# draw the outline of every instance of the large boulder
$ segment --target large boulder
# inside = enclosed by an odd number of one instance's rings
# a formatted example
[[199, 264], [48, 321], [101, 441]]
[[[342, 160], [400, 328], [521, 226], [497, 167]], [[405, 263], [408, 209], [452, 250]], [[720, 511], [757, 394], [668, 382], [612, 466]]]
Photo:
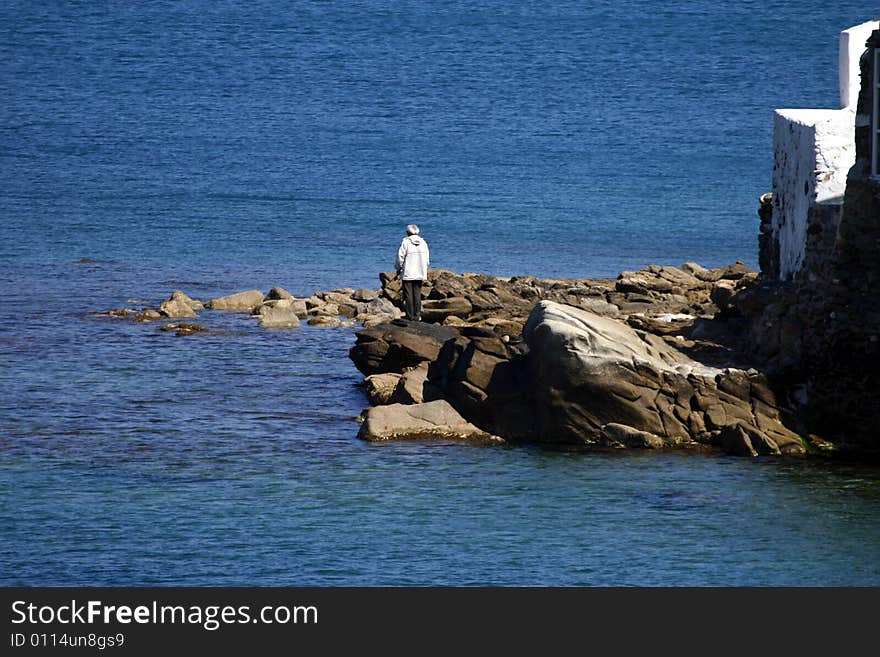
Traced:
[[398, 322], [377, 325], [357, 332], [357, 343], [349, 350], [349, 355], [357, 368], [366, 375], [387, 372], [402, 373], [405, 368], [418, 366], [422, 362], [435, 360], [445, 342], [458, 336], [458, 331], [452, 328], [419, 322], [409, 322], [400, 319]]
[[[523, 332], [529, 347], [529, 393], [535, 404], [536, 438], [544, 442], [602, 446], [614, 441], [624, 444], [634, 441], [653, 446], [685, 447], [719, 443], [722, 439], [732, 446], [737, 436], [728, 436], [734, 424], [743, 428], [758, 453], [802, 454], [804, 450], [801, 438], [782, 424], [774, 395], [764, 376], [755, 371], [710, 368], [689, 358], [658, 336], [634, 330], [624, 323], [575, 308], [545, 301], [535, 307]], [[625, 425], [626, 431], [615, 426], [609, 432], [609, 425]], [[740, 453], [750, 453], [743, 447]]]
[[372, 442], [412, 439], [429, 439], [447, 441], [488, 442], [501, 443], [501, 439], [482, 430], [462, 418], [446, 400], [437, 400], [425, 403], [412, 405], [394, 404], [369, 408], [364, 415], [364, 421], [358, 434], [360, 438]]
[[238, 311], [251, 311], [264, 301], [263, 293], [258, 290], [250, 290], [214, 299], [208, 302], [207, 307], [215, 310]]

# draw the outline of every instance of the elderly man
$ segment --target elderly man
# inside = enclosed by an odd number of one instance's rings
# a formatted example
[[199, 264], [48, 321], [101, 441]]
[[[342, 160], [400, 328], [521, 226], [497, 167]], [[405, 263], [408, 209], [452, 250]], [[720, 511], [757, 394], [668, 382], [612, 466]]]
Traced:
[[406, 227], [407, 235], [402, 241], [398, 251], [396, 262], [396, 271], [402, 279], [405, 313], [408, 320], [421, 321], [421, 285], [427, 278], [427, 270], [429, 263], [429, 249], [426, 241], [419, 236], [419, 227], [413, 223]]

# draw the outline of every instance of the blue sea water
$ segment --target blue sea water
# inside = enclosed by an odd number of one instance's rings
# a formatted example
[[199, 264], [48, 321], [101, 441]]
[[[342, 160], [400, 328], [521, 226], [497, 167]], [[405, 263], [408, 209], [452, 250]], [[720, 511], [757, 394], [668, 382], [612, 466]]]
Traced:
[[92, 317], [90, 311], [159, 301], [178, 288], [200, 298], [281, 284], [299, 296], [337, 287], [377, 287], [377, 272], [389, 269], [405, 223], [418, 222], [432, 247], [432, 266], [500, 275], [607, 276], [653, 263], [757, 264], [757, 198], [770, 187], [774, 107], [837, 107], [837, 32], [871, 17], [864, 2], [669, 0], [425, 2], [224, 2], [193, 1], [145, 3], [13, 2], [0, 11], [0, 585], [358, 585], [391, 584], [878, 585], [880, 576], [880, 471], [864, 466], [667, 454], [581, 454], [526, 448], [412, 444], [368, 445], [358, 440], [355, 418], [367, 403], [347, 354], [354, 328], [262, 331], [240, 315], [205, 314], [211, 333], [181, 339], [148, 326]]

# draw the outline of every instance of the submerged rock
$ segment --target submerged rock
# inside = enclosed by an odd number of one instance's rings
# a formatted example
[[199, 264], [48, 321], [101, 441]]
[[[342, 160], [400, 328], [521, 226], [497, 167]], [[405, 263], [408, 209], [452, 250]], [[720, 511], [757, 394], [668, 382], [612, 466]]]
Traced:
[[146, 322], [164, 318], [162, 314], [156, 310], [152, 308], [145, 308], [144, 310], [137, 314], [135, 319], [140, 322]]
[[160, 330], [168, 332], [175, 331], [177, 336], [186, 336], [208, 331], [206, 327], [196, 324], [182, 323], [177, 324], [167, 324], [160, 327]]

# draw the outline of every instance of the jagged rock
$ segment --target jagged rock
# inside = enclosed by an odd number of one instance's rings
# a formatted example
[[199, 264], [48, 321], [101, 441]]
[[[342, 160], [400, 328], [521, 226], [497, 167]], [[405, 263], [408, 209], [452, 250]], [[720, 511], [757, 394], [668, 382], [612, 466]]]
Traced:
[[428, 363], [422, 363], [418, 367], [406, 369], [398, 381], [389, 403], [412, 404], [417, 404], [436, 399], [440, 397], [439, 391], [428, 380]]
[[429, 299], [434, 300], [455, 297], [467, 297], [476, 290], [475, 279], [471, 277], [460, 275], [450, 271], [442, 270], [431, 270], [429, 274], [428, 284], [430, 289], [427, 295]]
[[512, 345], [494, 332], [473, 327], [463, 327], [461, 336], [445, 343], [438, 357], [429, 367], [429, 381], [439, 389], [468, 420], [510, 440], [533, 440], [534, 410], [529, 402], [527, 371], [522, 348]]
[[214, 299], [208, 302], [206, 306], [214, 310], [239, 311], [251, 311], [263, 302], [264, 298], [263, 293], [258, 290], [250, 290]]
[[400, 323], [383, 324], [356, 332], [357, 342], [348, 353], [357, 368], [364, 374], [391, 372], [401, 373], [406, 367], [414, 367], [424, 361], [432, 361], [436, 359], [443, 344], [459, 334], [455, 329], [421, 322], [408, 322], [399, 319]]
[[177, 290], [172, 293], [170, 297], [159, 306], [158, 312], [165, 317], [174, 318], [193, 318], [197, 316], [193, 307], [196, 305], [203, 307], [201, 302], [197, 302], [189, 297], [181, 291]]
[[775, 441], [766, 434], [755, 428], [744, 424], [737, 423], [725, 426], [721, 431], [720, 436], [721, 447], [727, 454], [738, 456], [779, 455], [781, 451]]
[[[397, 301], [402, 304], [402, 282], [398, 276], [393, 273], [384, 272], [379, 275], [381, 286], [381, 294], [387, 299], [391, 301]], [[429, 278], [433, 273], [433, 271], [429, 271]]]
[[413, 439], [429, 439], [447, 441], [458, 441], [500, 443], [501, 439], [482, 430], [462, 418], [445, 399], [435, 401], [412, 405], [394, 404], [369, 408], [364, 415], [364, 420], [358, 435], [362, 439], [372, 442]]
[[368, 399], [373, 406], [389, 404], [402, 375], [395, 373], [383, 373], [381, 374], [376, 374], [365, 377], [364, 383]]

